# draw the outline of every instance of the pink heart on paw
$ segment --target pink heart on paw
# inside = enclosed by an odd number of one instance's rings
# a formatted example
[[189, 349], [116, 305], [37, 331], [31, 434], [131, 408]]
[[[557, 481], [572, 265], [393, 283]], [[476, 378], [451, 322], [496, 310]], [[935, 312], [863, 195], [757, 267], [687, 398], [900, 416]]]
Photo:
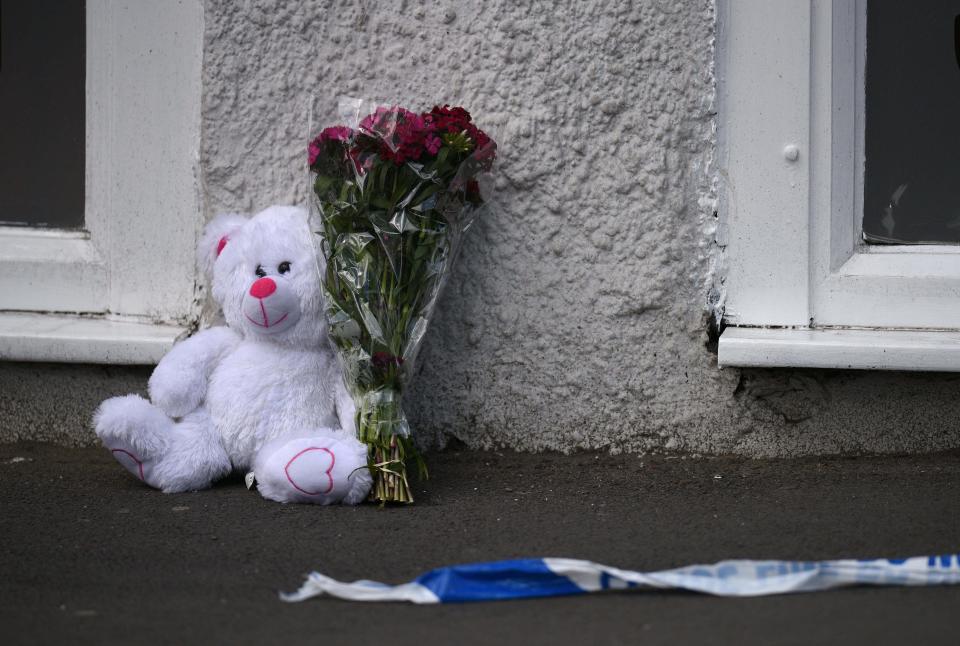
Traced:
[[[286, 477], [292, 486], [300, 492], [311, 496], [330, 494], [334, 487], [334, 481], [332, 473], [336, 460], [335, 455], [332, 451], [324, 447], [309, 447], [300, 451], [289, 460], [284, 469]], [[327, 488], [322, 491], [309, 491], [313, 484], [301, 486], [295, 481], [291, 471], [292, 466], [302, 484], [306, 480], [312, 480], [318, 475], [325, 475], [328, 482]], [[330, 463], [326, 470], [318, 473], [319, 466], [315, 460], [308, 459], [300, 460], [298, 464], [294, 465], [302, 456], [312, 452], [324, 452], [330, 456]], [[316, 453], [313, 457], [320, 457]]]
[[126, 468], [132, 473], [138, 474], [142, 482], [144, 479], [143, 462], [126, 449], [115, 448], [110, 451], [116, 459]]

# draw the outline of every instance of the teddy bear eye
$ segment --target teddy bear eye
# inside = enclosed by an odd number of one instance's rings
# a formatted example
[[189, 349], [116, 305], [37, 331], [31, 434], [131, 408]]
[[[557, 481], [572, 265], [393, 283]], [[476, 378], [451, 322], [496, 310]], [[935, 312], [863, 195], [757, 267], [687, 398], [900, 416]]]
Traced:
[[265, 271], [262, 267], [262, 266], [258, 264], [255, 270], [255, 274], [259, 277], [264, 277], [267, 275]]
[[278, 271], [281, 275], [289, 272], [291, 263], [288, 261], [282, 261], [278, 266]]

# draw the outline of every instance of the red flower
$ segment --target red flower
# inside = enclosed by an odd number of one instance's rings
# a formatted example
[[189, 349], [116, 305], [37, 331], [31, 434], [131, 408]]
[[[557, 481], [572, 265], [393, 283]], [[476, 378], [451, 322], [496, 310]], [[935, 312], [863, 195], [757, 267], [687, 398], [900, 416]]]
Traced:
[[318, 139], [314, 139], [308, 146], [308, 164], [310, 167], [314, 166], [318, 157], [320, 156], [322, 149]]
[[423, 115], [429, 118], [438, 131], [455, 133], [464, 131], [471, 122], [471, 116], [463, 107], [455, 107], [451, 108], [448, 104], [443, 106], [434, 106], [430, 113]]
[[379, 155], [385, 160], [392, 161], [399, 165], [409, 160], [418, 161], [426, 151], [433, 155], [439, 148], [435, 141], [435, 135], [431, 138], [434, 128], [424, 120], [423, 116], [397, 106], [389, 108], [381, 107], [360, 122], [360, 131], [376, 141]]
[[320, 133], [308, 146], [308, 158], [309, 166], [313, 167], [324, 152], [332, 152], [330, 144], [336, 144], [338, 154], [343, 142], [348, 142], [353, 136], [353, 130], [345, 126], [334, 126], [323, 129]]
[[490, 138], [481, 130], [472, 124], [468, 124], [466, 128], [467, 134], [474, 142], [476, 150], [481, 150], [485, 148], [490, 141]]
[[489, 137], [472, 123], [470, 114], [463, 107], [434, 106], [430, 112], [419, 114], [398, 106], [380, 107], [362, 119], [356, 132], [342, 125], [324, 129], [309, 147], [310, 167], [316, 170], [322, 159], [335, 154], [332, 145], [337, 144], [337, 151], [341, 151], [345, 142], [350, 144], [350, 149], [339, 154], [351, 162], [356, 172], [362, 175], [371, 169], [377, 158], [400, 165], [410, 161], [426, 161], [425, 157], [436, 156], [445, 144], [442, 135], [453, 134], [461, 135], [459, 152], [471, 153], [488, 168], [495, 155], [495, 145]]
[[322, 142], [330, 141], [347, 142], [353, 135], [353, 130], [350, 128], [342, 125], [329, 127], [321, 131], [319, 138]]
[[470, 113], [462, 107], [452, 107], [445, 105], [441, 106], [435, 106], [430, 112], [423, 115], [425, 122], [434, 127], [439, 133], [464, 133], [474, 143], [474, 150], [482, 155], [493, 155], [490, 145], [491, 141], [488, 135], [474, 125]]
[[432, 155], [436, 155], [441, 147], [442, 145], [442, 141], [432, 130], [425, 137], [425, 150]]

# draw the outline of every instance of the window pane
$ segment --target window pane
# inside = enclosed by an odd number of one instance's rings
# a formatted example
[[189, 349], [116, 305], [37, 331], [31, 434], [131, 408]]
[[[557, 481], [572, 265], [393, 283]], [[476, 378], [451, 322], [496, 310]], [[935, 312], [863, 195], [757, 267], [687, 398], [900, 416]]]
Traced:
[[76, 0], [2, 0], [0, 7], [2, 42], [0, 49], [0, 175], [0, 223], [65, 228], [80, 228], [84, 221], [85, 121], [85, 2]]
[[866, 51], [864, 237], [870, 243], [960, 243], [960, 42], [960, 0], [925, 0], [914, 2], [899, 0], [868, 0], [867, 9]]

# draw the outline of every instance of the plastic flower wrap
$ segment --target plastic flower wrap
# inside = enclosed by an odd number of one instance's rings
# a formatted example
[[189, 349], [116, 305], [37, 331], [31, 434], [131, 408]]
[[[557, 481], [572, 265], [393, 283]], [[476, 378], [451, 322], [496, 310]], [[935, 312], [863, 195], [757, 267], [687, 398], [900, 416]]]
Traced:
[[461, 107], [442, 106], [421, 114], [397, 106], [380, 108], [360, 121], [356, 129], [341, 125], [326, 128], [309, 144], [309, 165], [312, 172], [325, 295], [330, 334], [344, 368], [346, 383], [356, 403], [358, 438], [367, 444], [375, 483], [370, 498], [384, 502], [413, 502], [406, 471], [407, 460], [414, 457], [424, 476], [424, 464], [416, 453], [401, 404], [437, 298], [460, 247], [462, 235], [484, 205], [483, 190], [496, 154], [496, 144], [472, 123], [470, 114]]

